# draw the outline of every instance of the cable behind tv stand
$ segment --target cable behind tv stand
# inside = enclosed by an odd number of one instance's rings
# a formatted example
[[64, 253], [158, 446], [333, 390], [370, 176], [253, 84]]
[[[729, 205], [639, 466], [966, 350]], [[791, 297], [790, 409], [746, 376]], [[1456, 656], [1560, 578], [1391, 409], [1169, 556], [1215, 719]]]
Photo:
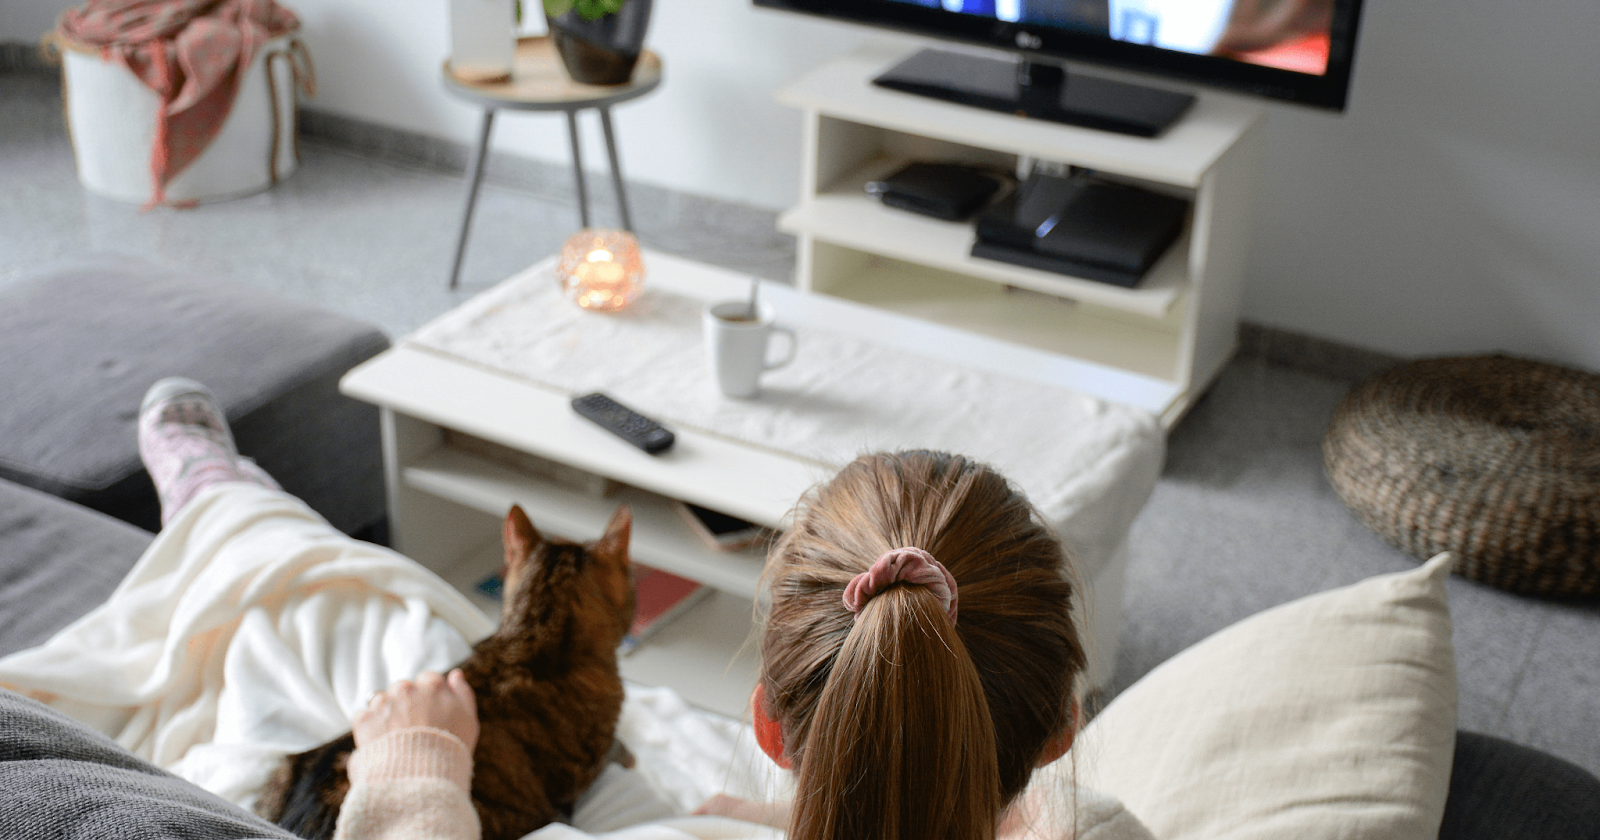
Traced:
[[1196, 100], [1195, 96], [1076, 72], [1069, 75], [1061, 65], [1024, 56], [1017, 61], [935, 49], [921, 50], [872, 80], [876, 86], [1003, 113], [1018, 114], [1037, 119], [1143, 137], [1157, 137], [1186, 113]]

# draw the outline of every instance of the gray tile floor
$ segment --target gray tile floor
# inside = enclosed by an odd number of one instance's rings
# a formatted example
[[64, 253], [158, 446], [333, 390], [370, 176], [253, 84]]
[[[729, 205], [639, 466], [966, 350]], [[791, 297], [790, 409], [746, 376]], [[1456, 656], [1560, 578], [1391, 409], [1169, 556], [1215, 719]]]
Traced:
[[[58, 86], [49, 74], [0, 73], [0, 286], [55, 260], [90, 251], [129, 253], [210, 271], [220, 282], [255, 286], [366, 319], [398, 336], [555, 249], [577, 222], [569, 197], [490, 182], [485, 189], [460, 292], [445, 289], [461, 197], [460, 174], [367, 156], [307, 141], [300, 170], [269, 193], [192, 210], [147, 212], [87, 195], [76, 183], [72, 153], [63, 129]], [[1331, 412], [1352, 380], [1284, 365], [1282, 352], [1237, 360], [1171, 436], [1165, 474], [1134, 528], [1125, 624], [1113, 690], [1119, 690], [1183, 648], [1238, 619], [1299, 596], [1414, 565], [1356, 522], [1334, 496], [1321, 470], [1320, 439]], [[1536, 603], [1456, 578], [1451, 587], [1461, 691], [1461, 726], [1542, 748], [1600, 774], [1600, 606]], [[772, 213], [667, 198], [643, 189], [635, 213], [644, 244], [775, 279], [787, 278], [793, 258], [792, 243], [772, 231]]]

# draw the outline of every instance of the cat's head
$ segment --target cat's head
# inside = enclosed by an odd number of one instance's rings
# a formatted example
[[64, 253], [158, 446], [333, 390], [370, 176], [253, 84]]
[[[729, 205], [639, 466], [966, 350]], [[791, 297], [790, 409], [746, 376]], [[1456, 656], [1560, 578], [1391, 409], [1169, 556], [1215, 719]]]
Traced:
[[535, 631], [541, 626], [557, 622], [605, 635], [603, 641], [614, 648], [626, 633], [635, 613], [635, 595], [630, 572], [629, 546], [632, 516], [628, 505], [619, 505], [599, 540], [582, 544], [540, 535], [519, 505], [513, 505], [505, 521], [503, 532], [505, 558], [502, 618], [502, 629], [520, 627]]

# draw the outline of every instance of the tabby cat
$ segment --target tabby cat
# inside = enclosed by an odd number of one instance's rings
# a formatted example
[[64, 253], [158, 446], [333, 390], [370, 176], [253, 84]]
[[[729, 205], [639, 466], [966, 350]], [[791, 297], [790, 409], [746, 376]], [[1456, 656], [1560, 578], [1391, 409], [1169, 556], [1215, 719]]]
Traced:
[[[514, 840], [564, 815], [606, 765], [624, 695], [617, 664], [617, 649], [632, 621], [635, 603], [629, 568], [630, 511], [625, 504], [617, 509], [600, 540], [584, 545], [541, 537], [519, 506], [512, 506], [504, 524], [505, 578], [501, 624], [495, 633], [477, 644], [461, 666], [476, 696], [481, 731], [474, 755], [472, 799], [482, 822], [484, 840]], [[268, 785], [256, 810], [300, 837], [321, 840], [332, 837], [340, 807], [349, 788], [346, 765], [355, 743], [348, 733], [324, 745], [286, 758]]]

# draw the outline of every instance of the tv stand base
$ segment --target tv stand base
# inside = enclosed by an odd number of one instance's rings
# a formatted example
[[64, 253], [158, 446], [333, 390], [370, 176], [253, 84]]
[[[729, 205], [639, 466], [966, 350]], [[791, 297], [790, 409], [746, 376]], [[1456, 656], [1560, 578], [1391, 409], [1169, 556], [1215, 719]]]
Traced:
[[1068, 74], [1062, 66], [1025, 57], [1017, 61], [925, 48], [874, 79], [873, 84], [890, 89], [999, 112], [1013, 113], [1037, 119], [1144, 137], [1156, 137], [1188, 111], [1196, 98], [1191, 95], [1079, 73]]

